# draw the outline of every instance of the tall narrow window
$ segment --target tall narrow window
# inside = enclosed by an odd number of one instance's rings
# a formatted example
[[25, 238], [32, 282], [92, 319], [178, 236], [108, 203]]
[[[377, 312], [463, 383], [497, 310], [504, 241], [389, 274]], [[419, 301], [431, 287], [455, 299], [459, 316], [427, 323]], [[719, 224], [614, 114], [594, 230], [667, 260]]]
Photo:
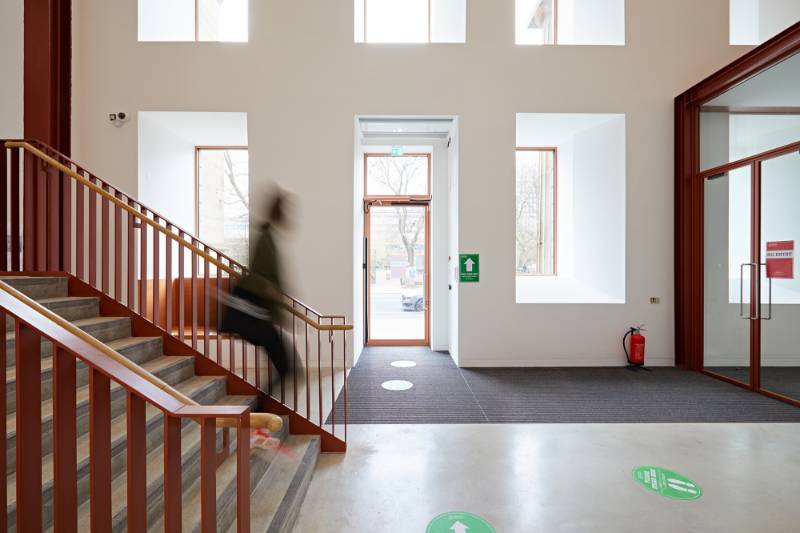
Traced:
[[466, 39], [466, 0], [354, 0], [355, 43], [463, 43]]
[[248, 151], [246, 147], [196, 147], [197, 169], [196, 206], [196, 229], [199, 238], [242, 264], [247, 264], [249, 248], [249, 196]]
[[557, 189], [556, 148], [518, 148], [516, 155], [516, 269], [518, 275], [556, 275], [556, 195]]
[[138, 41], [197, 41], [248, 42], [248, 0], [138, 0]]

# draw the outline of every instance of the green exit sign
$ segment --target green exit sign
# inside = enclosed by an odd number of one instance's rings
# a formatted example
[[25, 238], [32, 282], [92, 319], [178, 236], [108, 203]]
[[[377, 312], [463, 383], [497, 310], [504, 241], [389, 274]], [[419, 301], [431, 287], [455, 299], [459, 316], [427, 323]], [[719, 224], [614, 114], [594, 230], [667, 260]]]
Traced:
[[400, 156], [402, 156], [404, 152], [402, 147], [392, 147], [391, 150], [391, 155], [395, 157]]
[[459, 260], [460, 283], [477, 283], [480, 279], [479, 254], [461, 254]]

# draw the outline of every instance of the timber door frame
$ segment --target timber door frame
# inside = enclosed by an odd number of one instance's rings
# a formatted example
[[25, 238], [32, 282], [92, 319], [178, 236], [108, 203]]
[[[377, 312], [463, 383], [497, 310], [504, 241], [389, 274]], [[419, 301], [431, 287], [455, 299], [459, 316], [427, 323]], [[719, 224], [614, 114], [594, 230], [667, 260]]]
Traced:
[[[430, 216], [432, 179], [432, 153], [405, 153], [401, 156], [394, 156], [390, 153], [378, 152], [363, 153], [364, 197], [363, 203], [364, 221], [364, 236], [365, 242], [364, 251], [366, 255], [364, 259], [365, 293], [365, 345], [370, 346], [430, 346], [430, 298], [431, 256], [430, 240], [431, 234]], [[422, 207], [425, 211], [425, 237], [424, 241], [425, 259], [425, 269], [423, 295], [424, 299], [424, 339], [371, 339], [371, 284], [369, 278], [371, 270], [371, 246], [370, 242], [371, 226], [371, 216], [370, 211], [372, 206], [379, 207], [388, 207], [392, 206], [407, 207]], [[368, 195], [368, 159], [372, 157], [427, 157], [427, 194], [423, 195], [392, 196], [388, 195]]]
[[[760, 378], [760, 324], [753, 324], [751, 334], [751, 383], [745, 384], [704, 369], [704, 244], [704, 178], [711, 174], [725, 171], [747, 164], [752, 165], [753, 193], [758, 194], [757, 185], [760, 181], [760, 162], [798, 148], [791, 145], [779, 148], [711, 169], [700, 171], [700, 110], [704, 103], [711, 100], [788, 58], [800, 52], [800, 22], [787, 29], [681, 94], [675, 100], [675, 316], [675, 366], [703, 373], [800, 407], [800, 401], [760, 389]], [[754, 218], [760, 209], [760, 198], [753, 198], [759, 202], [754, 208], [753, 229], [761, 221]], [[758, 253], [753, 253], [756, 259], [760, 259]]]

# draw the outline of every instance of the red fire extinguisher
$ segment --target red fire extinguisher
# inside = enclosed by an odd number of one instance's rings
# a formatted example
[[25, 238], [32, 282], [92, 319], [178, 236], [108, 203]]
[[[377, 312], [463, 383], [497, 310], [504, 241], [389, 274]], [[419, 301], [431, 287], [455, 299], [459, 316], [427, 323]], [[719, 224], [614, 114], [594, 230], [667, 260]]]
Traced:
[[[623, 346], [629, 367], [643, 367], [645, 360], [645, 337], [641, 334], [645, 330], [643, 325], [636, 327], [630, 327], [628, 331], [623, 338]], [[629, 345], [627, 342], [629, 336], [630, 338]]]

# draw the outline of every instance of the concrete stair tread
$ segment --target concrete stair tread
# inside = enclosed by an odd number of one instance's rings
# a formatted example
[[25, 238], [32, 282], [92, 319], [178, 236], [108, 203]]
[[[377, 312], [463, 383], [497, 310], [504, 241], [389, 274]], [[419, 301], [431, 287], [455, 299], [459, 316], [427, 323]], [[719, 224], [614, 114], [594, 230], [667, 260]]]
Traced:
[[[112, 451], [124, 446], [127, 441], [127, 421], [126, 414], [124, 413], [112, 420], [111, 429], [111, 445]], [[212, 376], [196, 376], [175, 385], [176, 389], [186, 395], [192, 397], [207, 384], [215, 379], [225, 379]], [[88, 464], [90, 453], [90, 436], [88, 432], [79, 436], [77, 440], [77, 465]], [[53, 484], [53, 454], [48, 454], [43, 459], [42, 466], [43, 488]], [[16, 473], [12, 472], [7, 478], [7, 492], [10, 505], [15, 503], [16, 493]], [[146, 424], [150, 425], [155, 419], [161, 415], [161, 411], [148, 403], [146, 410]], [[194, 358], [190, 356], [165, 356], [164, 359], [169, 359], [173, 362]]]
[[[174, 364], [178, 364], [192, 356], [161, 356], [146, 362], [140, 366], [145, 370], [151, 373], [155, 373]], [[87, 385], [76, 389], [76, 401], [77, 405], [88, 404], [89, 398], [89, 386]], [[52, 419], [53, 409], [52, 398], [42, 401], [42, 421]], [[15, 435], [16, 431], [16, 411], [7, 415], [6, 425], [7, 437]], [[207, 381], [214, 376], [199, 376], [191, 379], [197, 379], [201, 381]], [[111, 386], [112, 392], [122, 386], [112, 381]]]
[[124, 350], [125, 349], [138, 344], [143, 344], [154, 341], [159, 340], [161, 337], [152, 337], [136, 336], [134, 337], [127, 337], [106, 342], [105, 344], [116, 351]]
[[0, 282], [6, 283], [29, 297], [36, 299], [44, 297], [66, 296], [68, 291], [68, 278], [63, 276], [56, 277], [50, 276], [45, 277], [27, 276], [0, 276]]
[[67, 302], [82, 302], [94, 300], [100, 300], [96, 297], [88, 296], [60, 296], [58, 297], [53, 297], [38, 299], [37, 302], [43, 305], [50, 304], [55, 304]]
[[[267, 470], [255, 486], [251, 488], [251, 532], [273, 532], [287, 533], [291, 531], [304, 498], [318, 459], [321, 443], [319, 437], [311, 436], [291, 435], [283, 442]], [[235, 533], [237, 524], [235, 519], [226, 532]], [[260, 453], [258, 449], [254, 453]]]
[[[148, 488], [148, 501], [151, 495], [163, 486], [163, 444], [148, 452], [147, 459], [146, 476]], [[125, 522], [127, 502], [127, 473], [125, 470], [112, 481], [112, 520], [116, 523]], [[181, 437], [181, 450], [182, 464], [186, 464], [187, 460], [195, 453], [200, 449], [200, 433], [198, 424], [192, 423], [187, 430], [183, 431]], [[79, 518], [78, 525], [78, 531], [90, 531], [90, 501], [86, 500], [79, 508], [78, 513]], [[223, 430], [217, 430], [219, 434]]]

